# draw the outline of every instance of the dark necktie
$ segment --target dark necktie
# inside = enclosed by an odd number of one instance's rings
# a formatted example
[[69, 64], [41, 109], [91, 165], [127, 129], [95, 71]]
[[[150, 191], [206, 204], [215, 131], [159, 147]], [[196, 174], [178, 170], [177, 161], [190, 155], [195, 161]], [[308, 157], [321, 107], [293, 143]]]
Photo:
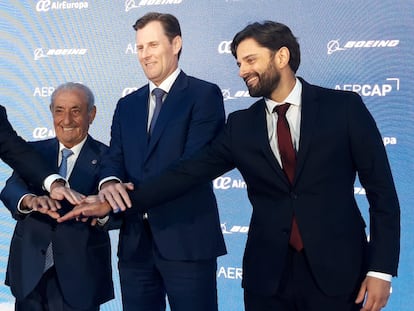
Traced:
[[[295, 176], [296, 158], [296, 154], [295, 150], [293, 146], [291, 135], [288, 122], [286, 118], [286, 113], [290, 106], [290, 104], [283, 104], [274, 108], [278, 115], [277, 126], [277, 134], [279, 151], [281, 158], [282, 166], [285, 173], [288, 178], [290, 183], [293, 184], [294, 174]], [[295, 214], [292, 221], [291, 233], [289, 243], [298, 251], [303, 250], [303, 243], [296, 220]]]
[[[71, 149], [62, 149], [61, 154], [62, 152], [62, 159], [61, 163], [59, 167], [59, 175], [63, 177], [64, 178], [66, 178], [67, 174], [67, 160], [72, 154], [73, 156], [73, 151], [69, 150]], [[44, 271], [47, 271], [54, 263], [53, 257], [52, 242], [50, 242], [46, 251], [45, 258], [45, 264]]]
[[163, 100], [163, 96], [165, 95], [165, 91], [159, 88], [155, 88], [152, 92], [152, 93], [155, 97], [155, 107], [153, 115], [151, 120], [149, 132], [150, 134], [152, 133], [154, 128], [159, 114], [162, 106]]

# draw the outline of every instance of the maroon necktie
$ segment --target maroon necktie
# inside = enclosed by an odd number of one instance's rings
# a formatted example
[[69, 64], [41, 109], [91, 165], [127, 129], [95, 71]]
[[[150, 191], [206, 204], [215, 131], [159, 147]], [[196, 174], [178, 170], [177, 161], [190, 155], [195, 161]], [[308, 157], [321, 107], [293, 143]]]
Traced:
[[[290, 104], [285, 104], [274, 107], [274, 110], [278, 113], [277, 128], [277, 134], [279, 151], [281, 159], [283, 169], [291, 184], [293, 184], [294, 177], [296, 164], [296, 154], [293, 145], [290, 131], [288, 122], [286, 118], [286, 113], [290, 106]], [[289, 243], [293, 247], [298, 251], [303, 250], [303, 243], [296, 220], [295, 214], [292, 221], [291, 233]]]

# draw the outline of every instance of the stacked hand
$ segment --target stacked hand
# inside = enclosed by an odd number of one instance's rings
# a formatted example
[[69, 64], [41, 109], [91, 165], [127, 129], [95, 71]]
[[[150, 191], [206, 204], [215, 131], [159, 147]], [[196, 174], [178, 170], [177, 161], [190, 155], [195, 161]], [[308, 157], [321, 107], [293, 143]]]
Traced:
[[99, 218], [107, 216], [112, 210], [115, 214], [120, 211], [124, 211], [132, 206], [127, 190], [133, 190], [133, 183], [106, 182], [103, 186], [98, 195], [86, 197], [69, 212], [56, 220], [60, 223], [72, 219], [84, 219], [90, 217]]

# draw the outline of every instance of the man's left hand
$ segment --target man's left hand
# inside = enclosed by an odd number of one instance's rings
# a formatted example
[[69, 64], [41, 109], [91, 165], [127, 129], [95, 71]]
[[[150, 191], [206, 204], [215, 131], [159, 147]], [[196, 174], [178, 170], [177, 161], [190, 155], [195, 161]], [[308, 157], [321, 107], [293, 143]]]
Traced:
[[72, 189], [65, 186], [63, 182], [59, 181], [56, 181], [52, 183], [50, 190], [50, 197], [53, 199], [57, 200], [61, 200], [65, 199], [69, 201], [72, 205], [75, 205], [80, 204], [85, 197], [84, 195], [79, 193]]
[[355, 302], [359, 303], [363, 302], [365, 297], [365, 301], [361, 310], [362, 311], [378, 311], [385, 307], [390, 296], [391, 282], [386, 281], [375, 277], [367, 276], [362, 283], [357, 298]]

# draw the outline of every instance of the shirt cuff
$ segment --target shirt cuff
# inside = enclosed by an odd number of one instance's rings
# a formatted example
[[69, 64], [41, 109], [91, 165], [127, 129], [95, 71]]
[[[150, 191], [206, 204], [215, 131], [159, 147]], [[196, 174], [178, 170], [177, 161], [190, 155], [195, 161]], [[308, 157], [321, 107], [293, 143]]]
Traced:
[[121, 183], [122, 181], [118, 178], [114, 176], [110, 176], [105, 178], [100, 181], [98, 186], [98, 190], [101, 190], [102, 185], [106, 182], [113, 180], [114, 181], [119, 182]]
[[392, 281], [392, 275], [390, 274], [378, 272], [373, 271], [369, 271], [367, 274], [367, 276], [368, 276], [384, 280], [390, 282]]
[[34, 194], [28, 193], [24, 195], [23, 195], [18, 202], [17, 207], [17, 211], [22, 214], [28, 214], [32, 212], [34, 210], [30, 209], [32, 210], [27, 209], [23, 210], [21, 207], [21, 204], [23, 200], [26, 196], [30, 196], [28, 195], [35, 197], [36, 195]]
[[46, 178], [43, 183], [43, 188], [49, 192], [50, 194], [51, 186], [55, 181], [60, 179], [65, 181], [67, 186], [68, 184], [67, 180], [58, 174], [53, 174], [46, 177]]
[[99, 226], [103, 226], [107, 223], [109, 219], [109, 215], [105, 216], [101, 218], [97, 218], [97, 223]]

